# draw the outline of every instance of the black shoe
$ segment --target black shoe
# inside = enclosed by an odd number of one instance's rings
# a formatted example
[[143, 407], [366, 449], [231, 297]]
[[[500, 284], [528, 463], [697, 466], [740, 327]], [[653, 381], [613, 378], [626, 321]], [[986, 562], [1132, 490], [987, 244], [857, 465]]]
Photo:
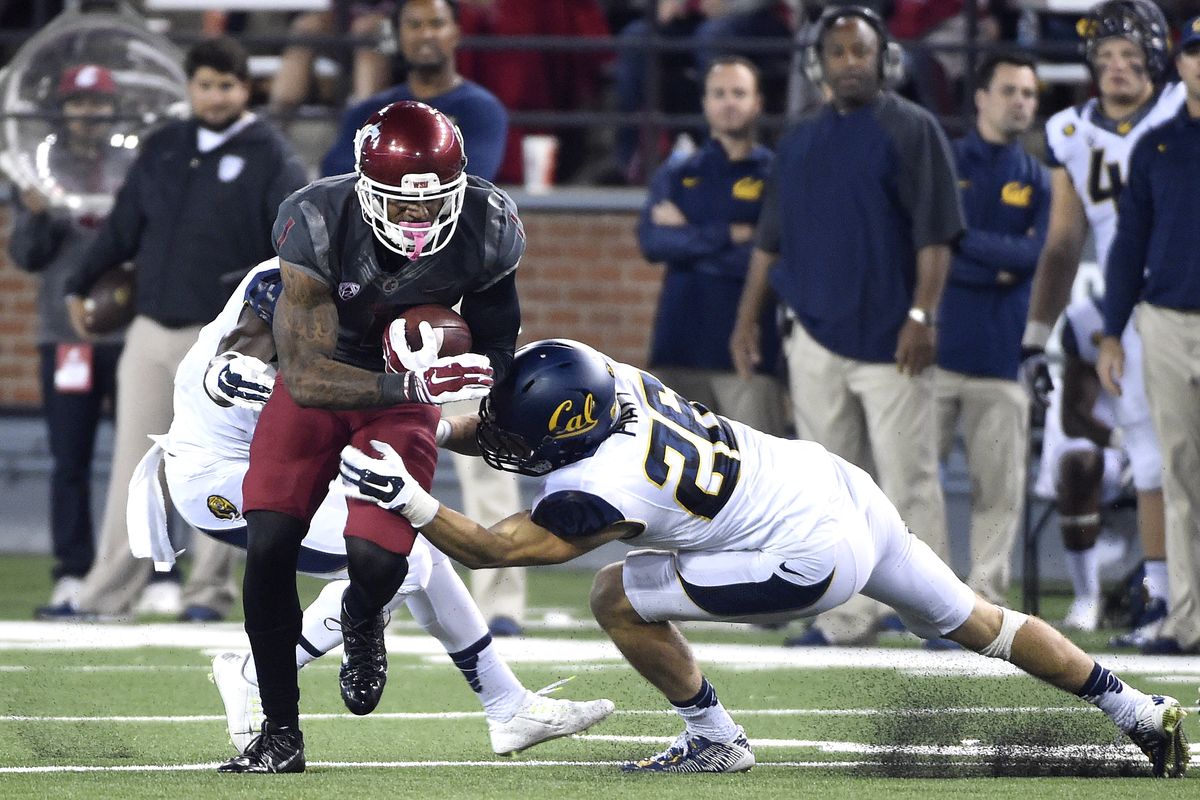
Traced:
[[251, 741], [243, 754], [236, 756], [218, 767], [217, 771], [223, 773], [300, 773], [305, 771], [306, 764], [304, 750], [303, 735], [298, 727], [284, 728], [277, 726], [268, 719], [264, 721], [262, 732]]
[[387, 658], [384, 635], [387, 619], [383, 611], [370, 620], [356, 622], [349, 619], [343, 603], [341, 617], [341, 626], [344, 642], [344, 652], [339, 677], [340, 690], [345, 705], [355, 715], [365, 715], [371, 713], [380, 701], [387, 678]]

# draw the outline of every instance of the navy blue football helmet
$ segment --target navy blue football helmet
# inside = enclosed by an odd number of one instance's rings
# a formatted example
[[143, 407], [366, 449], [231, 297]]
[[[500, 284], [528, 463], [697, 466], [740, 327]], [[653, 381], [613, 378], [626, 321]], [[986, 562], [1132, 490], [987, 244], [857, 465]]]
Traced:
[[1152, 81], [1157, 83], [1165, 79], [1170, 65], [1170, 43], [1168, 23], [1163, 13], [1156, 3], [1145, 0], [1109, 0], [1093, 7], [1086, 17], [1079, 21], [1078, 31], [1084, 42], [1085, 53], [1089, 66], [1093, 65], [1096, 49], [1101, 41], [1114, 37], [1126, 38], [1140, 46], [1145, 54], [1147, 71]]
[[483, 458], [492, 468], [538, 477], [592, 455], [605, 439], [618, 428], [620, 410], [613, 368], [604, 356], [585, 345], [564, 338], [533, 342], [517, 350], [509, 375], [480, 404], [480, 423], [476, 436]]

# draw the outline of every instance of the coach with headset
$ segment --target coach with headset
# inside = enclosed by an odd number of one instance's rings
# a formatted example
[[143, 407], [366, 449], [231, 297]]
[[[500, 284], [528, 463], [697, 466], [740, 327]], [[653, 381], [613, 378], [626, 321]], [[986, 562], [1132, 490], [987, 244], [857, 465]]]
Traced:
[[[830, 102], [800, 119], [783, 137], [767, 188], [750, 267], [730, 345], [737, 372], [747, 378], [760, 360], [758, 322], [770, 285], [787, 308], [788, 326], [784, 342], [797, 431], [872, 473], [911, 529], [944, 560], [949, 558], [943, 495], [939, 479], [933, 384], [937, 310], [949, 267], [952, 244], [964, 228], [952, 151], [935, 118], [886, 88], [902, 77], [902, 51], [888, 37], [884, 22], [872, 11], [859, 5], [828, 8], [817, 24], [804, 64], [811, 80], [825, 84]], [[789, 645], [859, 644], [874, 638], [879, 612], [874, 602], [858, 596], [840, 608], [817, 617], [812, 628]]]

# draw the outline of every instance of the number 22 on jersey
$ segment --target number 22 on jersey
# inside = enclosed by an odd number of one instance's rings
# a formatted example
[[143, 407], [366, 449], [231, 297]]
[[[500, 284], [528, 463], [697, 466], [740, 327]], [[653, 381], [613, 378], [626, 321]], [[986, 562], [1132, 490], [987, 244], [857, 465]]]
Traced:
[[649, 374], [641, 372], [641, 383], [650, 413], [650, 436], [644, 467], [647, 478], [659, 488], [673, 487], [676, 502], [691, 515], [711, 520], [728, 502], [740, 476], [741, 458], [732, 430], [727, 422], [698, 404], [690, 403]]

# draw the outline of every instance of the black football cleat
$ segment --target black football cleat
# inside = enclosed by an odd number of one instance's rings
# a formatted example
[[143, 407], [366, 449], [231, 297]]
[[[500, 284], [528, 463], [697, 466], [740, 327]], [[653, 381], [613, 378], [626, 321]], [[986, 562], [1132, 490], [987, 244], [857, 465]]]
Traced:
[[356, 622], [349, 619], [343, 604], [341, 618], [341, 626], [344, 642], [344, 653], [339, 675], [339, 685], [344, 704], [354, 715], [365, 715], [371, 713], [379, 704], [387, 678], [387, 658], [384, 634], [387, 618], [383, 612], [368, 620]]
[[306, 765], [302, 732], [298, 727], [285, 728], [277, 726], [268, 719], [263, 722], [262, 732], [252, 740], [243, 753], [218, 766], [217, 771], [221, 773], [301, 773], [305, 771]]

